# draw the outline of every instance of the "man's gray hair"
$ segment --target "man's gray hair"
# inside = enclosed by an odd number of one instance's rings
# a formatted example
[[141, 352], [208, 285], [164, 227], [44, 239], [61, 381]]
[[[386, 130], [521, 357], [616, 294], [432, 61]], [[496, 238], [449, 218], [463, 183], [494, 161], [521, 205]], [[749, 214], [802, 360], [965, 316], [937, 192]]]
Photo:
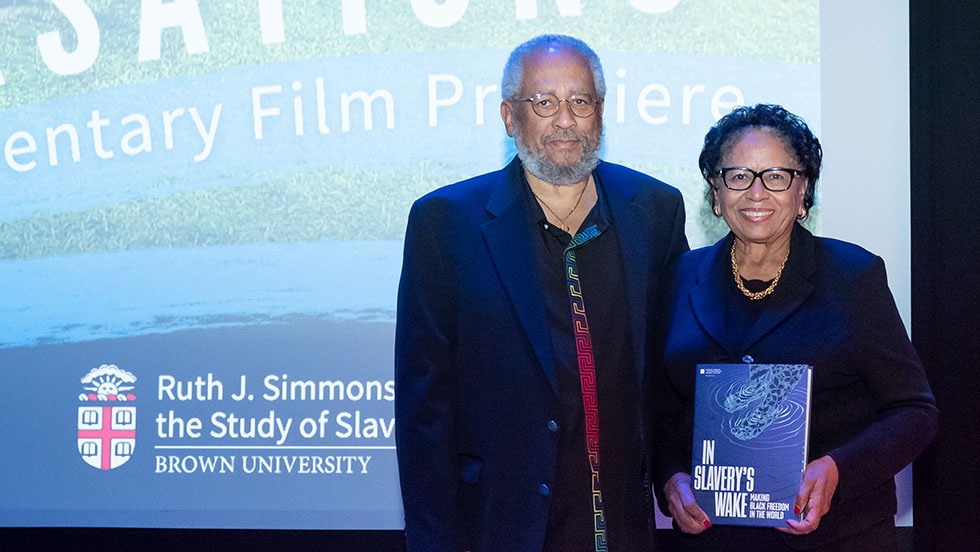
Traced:
[[599, 99], [604, 99], [606, 88], [601, 63], [597, 55], [584, 41], [567, 35], [545, 34], [533, 38], [520, 45], [512, 51], [505, 66], [501, 84], [501, 95], [504, 100], [517, 99], [522, 82], [523, 72], [523, 62], [529, 54], [542, 49], [553, 47], [570, 49], [582, 55], [587, 61], [593, 76], [595, 89]]

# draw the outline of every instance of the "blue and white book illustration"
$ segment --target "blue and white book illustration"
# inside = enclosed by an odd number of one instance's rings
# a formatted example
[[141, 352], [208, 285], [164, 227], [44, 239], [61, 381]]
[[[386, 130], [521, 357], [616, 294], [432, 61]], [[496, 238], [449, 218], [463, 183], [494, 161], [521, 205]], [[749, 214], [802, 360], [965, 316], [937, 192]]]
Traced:
[[699, 364], [696, 373], [694, 428], [692, 454], [692, 486], [699, 505], [716, 525], [785, 526], [787, 520], [802, 518], [794, 512], [795, 501], [807, 460], [812, 366], [803, 364]]

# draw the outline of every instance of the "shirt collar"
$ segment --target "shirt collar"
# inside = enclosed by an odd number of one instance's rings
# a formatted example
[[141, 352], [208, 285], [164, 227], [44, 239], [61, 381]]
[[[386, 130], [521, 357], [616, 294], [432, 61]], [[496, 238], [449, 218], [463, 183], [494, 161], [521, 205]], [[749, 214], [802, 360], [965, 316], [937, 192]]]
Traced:
[[[596, 187], [597, 195], [597, 203], [587, 215], [580, 228], [583, 229], [595, 224], [600, 232], [604, 232], [609, 226], [609, 218], [607, 202], [602, 184], [597, 171], [593, 170], [591, 174]], [[546, 214], [532, 192], [523, 167], [520, 172], [523, 185], [524, 195], [528, 216], [528, 223], [539, 228], [543, 228], [545, 224], [550, 224], [547, 220]]]

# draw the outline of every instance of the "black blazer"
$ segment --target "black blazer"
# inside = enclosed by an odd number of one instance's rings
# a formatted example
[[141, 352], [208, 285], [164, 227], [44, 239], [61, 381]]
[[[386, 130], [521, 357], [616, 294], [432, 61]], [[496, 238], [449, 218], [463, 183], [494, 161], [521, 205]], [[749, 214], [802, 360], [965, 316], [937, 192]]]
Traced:
[[[396, 442], [409, 550], [542, 550], [548, 521], [549, 497], [557, 463], [557, 441], [554, 422], [559, 411], [551, 339], [535, 261], [520, 162], [516, 158], [504, 169], [436, 190], [415, 202], [409, 216], [398, 302], [395, 359]], [[668, 264], [687, 248], [682, 198], [676, 189], [628, 168], [601, 161], [596, 170], [621, 246], [633, 344], [648, 342], [648, 305], [652, 290], [659, 290]], [[638, 347], [635, 370], [639, 383], [648, 361], [643, 347]], [[638, 473], [643, 465], [642, 451], [638, 451]]]
[[[731, 234], [712, 246], [687, 253], [680, 259], [672, 285], [669, 324], [666, 328], [663, 364], [655, 372], [654, 403], [655, 487], [666, 514], [662, 488], [671, 474], [691, 471], [692, 409], [695, 364], [755, 361], [761, 363], [806, 363], [814, 366], [811, 415], [810, 460], [829, 454], [837, 463], [840, 479], [830, 510], [816, 531], [806, 536], [782, 535], [787, 547], [805, 549], [839, 541], [896, 514], [894, 475], [911, 462], [932, 439], [938, 422], [935, 402], [919, 359], [910, 342], [889, 289], [882, 259], [853, 244], [814, 236], [798, 224], [792, 232], [790, 254], [778, 286], [768, 298], [766, 308], [741, 343], [733, 342], [724, 328], [748, 322], [726, 319], [726, 297], [734, 285], [730, 262]], [[731, 528], [715, 526], [693, 541], [702, 541], [703, 549], [721, 549]]]

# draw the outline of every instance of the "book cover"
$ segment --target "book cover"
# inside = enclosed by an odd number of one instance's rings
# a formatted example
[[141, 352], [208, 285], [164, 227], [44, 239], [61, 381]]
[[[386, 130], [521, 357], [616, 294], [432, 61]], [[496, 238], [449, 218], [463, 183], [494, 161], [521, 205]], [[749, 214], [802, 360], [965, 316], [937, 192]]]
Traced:
[[700, 364], [696, 372], [694, 429], [692, 453], [692, 485], [697, 502], [716, 525], [785, 526], [786, 520], [802, 518], [794, 513], [794, 504], [806, 464], [809, 422], [809, 404], [812, 366], [800, 364]]

